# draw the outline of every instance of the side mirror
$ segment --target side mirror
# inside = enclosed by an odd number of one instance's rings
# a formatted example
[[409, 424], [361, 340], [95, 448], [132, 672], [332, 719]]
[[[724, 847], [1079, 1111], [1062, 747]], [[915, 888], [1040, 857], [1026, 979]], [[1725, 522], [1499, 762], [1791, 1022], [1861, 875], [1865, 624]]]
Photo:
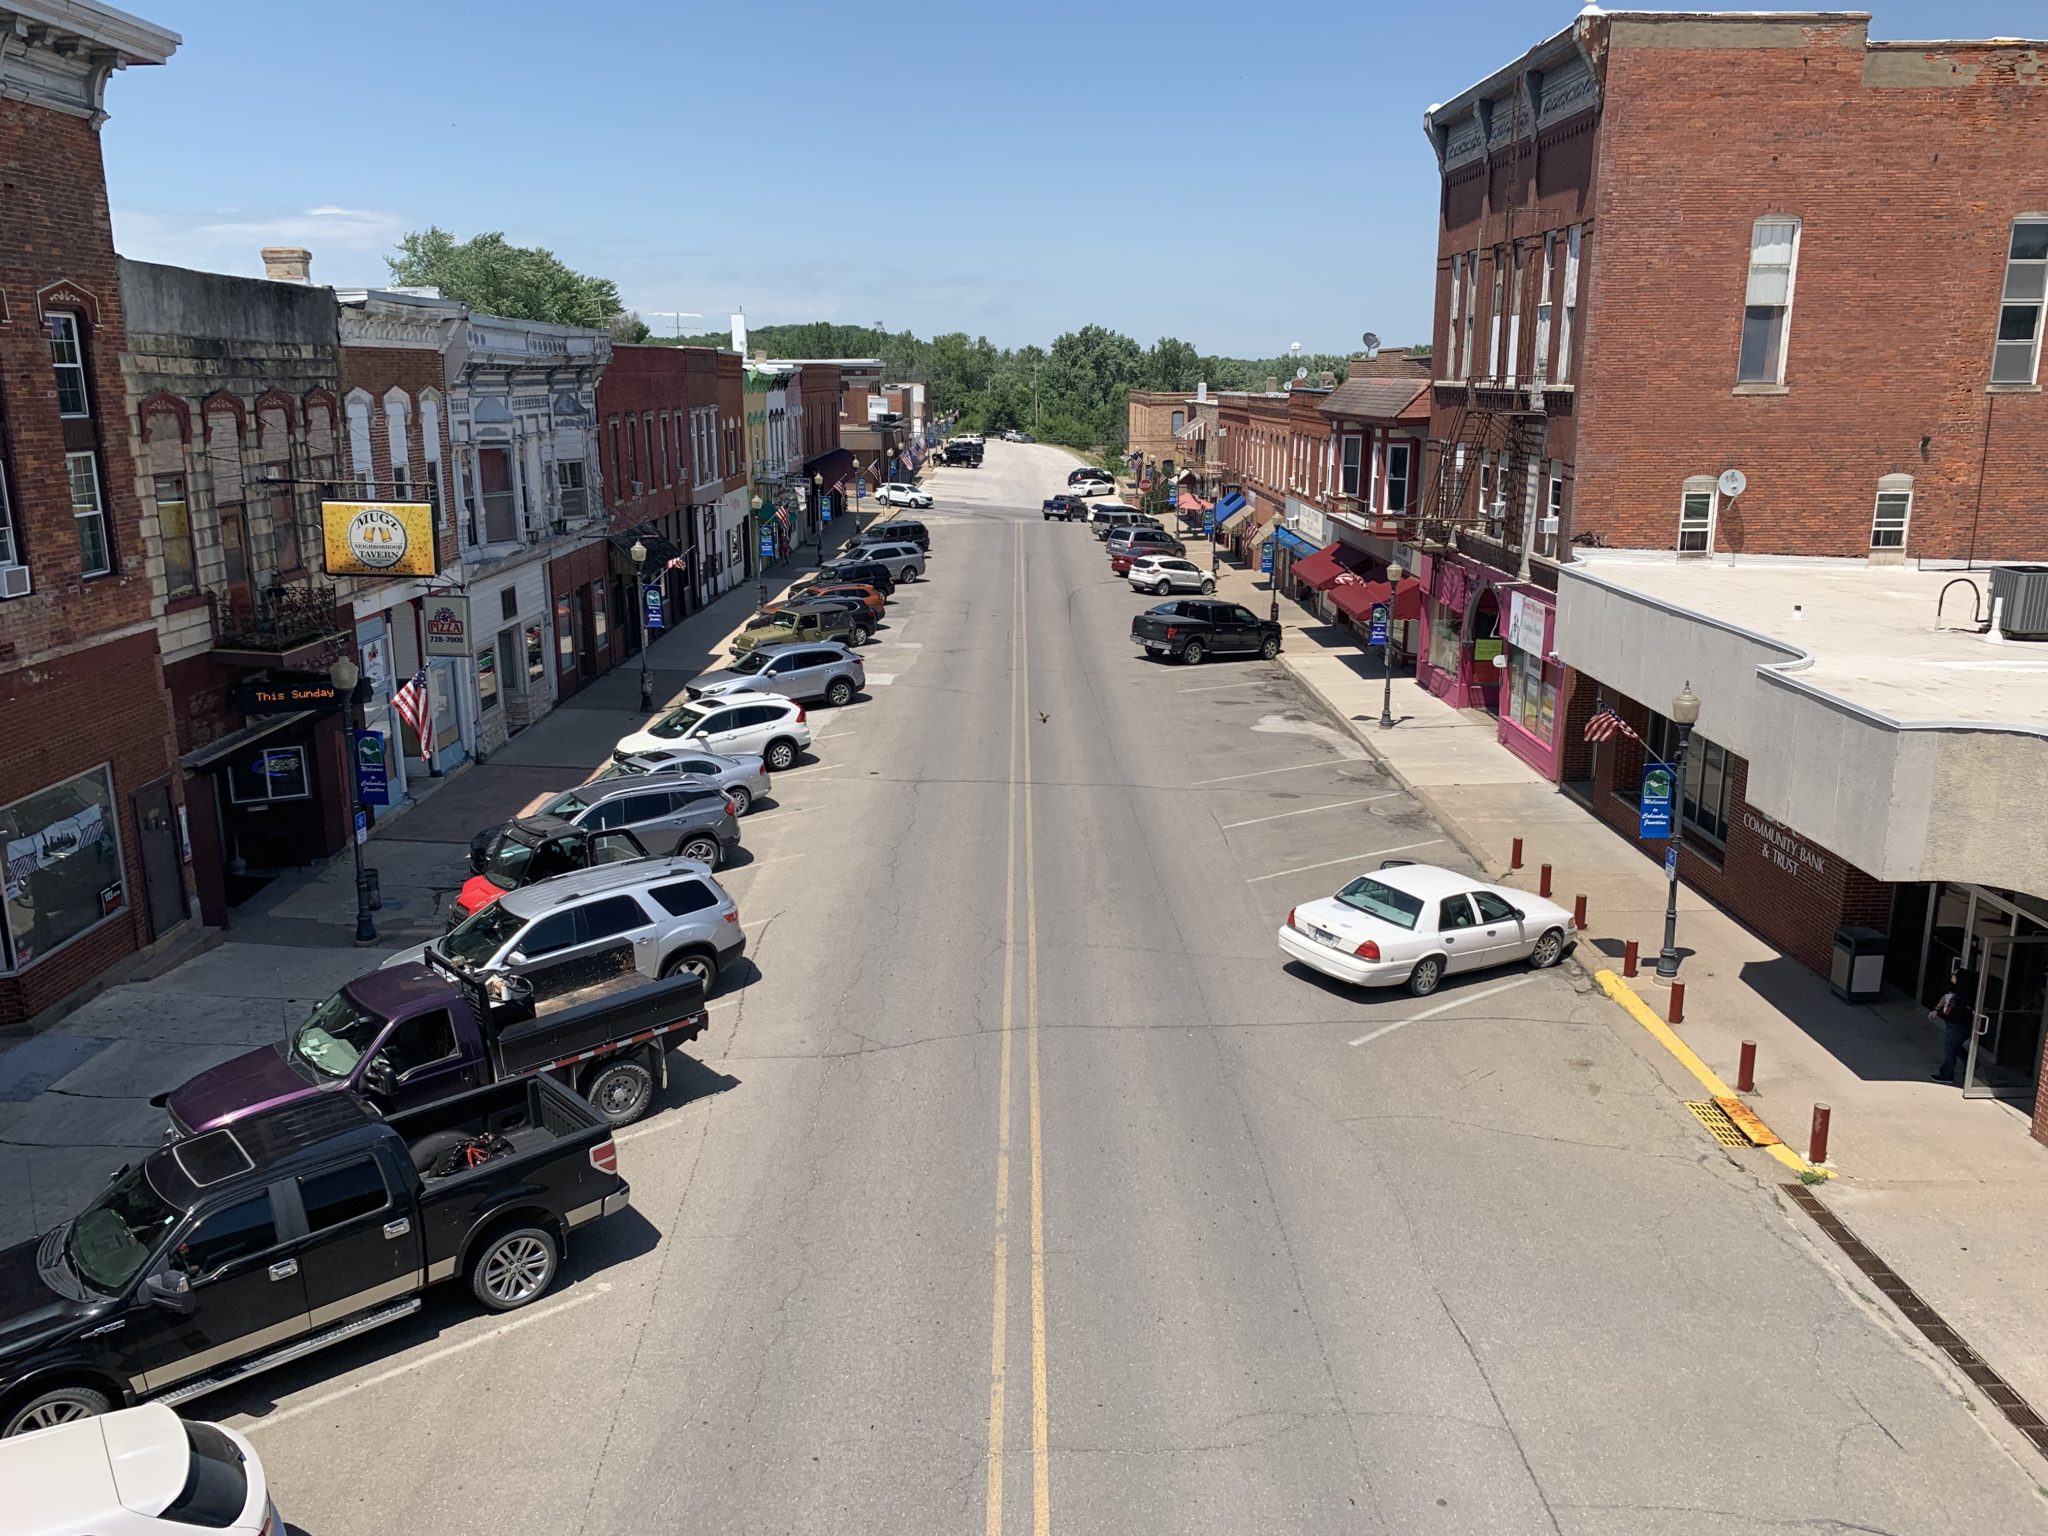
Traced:
[[523, 952], [515, 949], [506, 957], [508, 962], [514, 964], [523, 964], [528, 960], [528, 956]]
[[162, 1270], [149, 1275], [144, 1282], [144, 1293], [151, 1304], [170, 1312], [182, 1315], [189, 1314], [195, 1310], [189, 1277], [180, 1270]]
[[368, 1093], [386, 1095], [393, 1093], [397, 1086], [397, 1073], [391, 1062], [381, 1056], [371, 1060], [364, 1068], [361, 1081], [364, 1088]]
[[1518, 907], [1510, 908], [1513, 915], [1518, 921], [1526, 919], [1527, 913], [1522, 909]]

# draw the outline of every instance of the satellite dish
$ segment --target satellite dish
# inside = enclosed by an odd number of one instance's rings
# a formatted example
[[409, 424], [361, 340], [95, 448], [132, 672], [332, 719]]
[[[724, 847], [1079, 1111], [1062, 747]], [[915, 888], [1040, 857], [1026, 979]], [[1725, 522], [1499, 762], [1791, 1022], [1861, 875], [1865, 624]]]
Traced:
[[1722, 496], [1731, 500], [1739, 497], [1746, 489], [1746, 477], [1740, 470], [1731, 468], [1722, 472], [1717, 481], [1718, 488]]
[[1374, 351], [1381, 346], [1381, 338], [1375, 333], [1368, 331], [1361, 336], [1362, 344], [1368, 352]]
[[1295, 376], [1298, 381], [1305, 379], [1308, 375], [1308, 369], [1304, 366], [1298, 367]]

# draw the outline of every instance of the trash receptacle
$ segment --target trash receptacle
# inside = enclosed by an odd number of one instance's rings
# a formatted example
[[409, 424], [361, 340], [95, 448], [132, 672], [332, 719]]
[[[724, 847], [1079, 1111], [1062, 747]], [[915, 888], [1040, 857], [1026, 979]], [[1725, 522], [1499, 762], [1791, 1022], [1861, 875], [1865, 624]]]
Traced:
[[1856, 1003], [1876, 1001], [1882, 993], [1884, 958], [1888, 935], [1868, 928], [1850, 927], [1836, 930], [1830, 972], [1831, 990], [1843, 1000]]
[[374, 868], [365, 868], [363, 872], [368, 907], [372, 910], [381, 910], [381, 885], [378, 871]]

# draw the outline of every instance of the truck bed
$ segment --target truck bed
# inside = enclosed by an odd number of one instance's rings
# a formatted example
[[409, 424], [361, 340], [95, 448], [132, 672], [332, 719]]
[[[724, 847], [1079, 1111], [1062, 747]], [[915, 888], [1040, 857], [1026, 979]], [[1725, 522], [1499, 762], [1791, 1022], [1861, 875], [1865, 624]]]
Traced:
[[604, 979], [546, 1001], [537, 1015], [522, 1019], [505, 1015], [504, 1008], [487, 1009], [482, 1020], [503, 1077], [529, 1072], [641, 1036], [672, 1030], [705, 1010], [705, 989], [694, 976], [682, 976], [650, 982], [635, 974]]

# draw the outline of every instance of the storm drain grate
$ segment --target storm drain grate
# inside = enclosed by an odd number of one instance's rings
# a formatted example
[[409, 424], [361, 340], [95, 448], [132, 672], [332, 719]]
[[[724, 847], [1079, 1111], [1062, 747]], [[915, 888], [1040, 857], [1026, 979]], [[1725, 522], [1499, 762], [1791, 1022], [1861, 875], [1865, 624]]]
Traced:
[[1748, 1146], [1749, 1141], [1720, 1106], [1712, 1102], [1686, 1101], [1685, 1105], [1720, 1144], [1731, 1147]]
[[2014, 1427], [2040, 1451], [2048, 1455], [2048, 1424], [1999, 1374], [1983, 1361], [1954, 1330], [1805, 1186], [1790, 1183], [1782, 1187], [1789, 1198], [1818, 1225], [1924, 1337], [1952, 1361], [1994, 1403]]

